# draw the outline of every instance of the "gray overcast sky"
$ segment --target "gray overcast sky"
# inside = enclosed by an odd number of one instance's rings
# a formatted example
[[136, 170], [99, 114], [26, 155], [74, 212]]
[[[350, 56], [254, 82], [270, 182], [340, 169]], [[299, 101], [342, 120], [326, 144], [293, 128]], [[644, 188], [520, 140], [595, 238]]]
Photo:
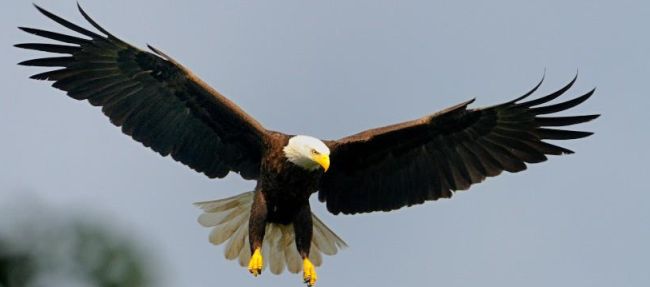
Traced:
[[[650, 190], [647, 185], [650, 137], [646, 113], [650, 98], [647, 93], [650, 70], [650, 3], [644, 1], [321, 1], [174, 1], [80, 1], [91, 16], [111, 32], [142, 48], [146, 42], [166, 51], [261, 121], [267, 128], [334, 139], [365, 129], [418, 117], [477, 96], [474, 108], [510, 100], [531, 88], [547, 69], [542, 93], [554, 91], [571, 79], [579, 68], [579, 80], [570, 94], [576, 96], [596, 86], [594, 98], [573, 110], [573, 114], [602, 113], [601, 119], [580, 127], [597, 133], [592, 137], [562, 144], [578, 153], [530, 167], [526, 172], [495, 177], [452, 198], [394, 212], [354, 216], [332, 216], [314, 199], [313, 210], [351, 246], [334, 257], [327, 257], [318, 272], [321, 286], [650, 286]], [[0, 3], [2, 38], [0, 57], [3, 92], [0, 98], [0, 204], [30, 199], [59, 209], [105, 217], [130, 231], [154, 252], [161, 268], [160, 286], [301, 286], [299, 275], [252, 277], [234, 262], [224, 260], [222, 248], [207, 243], [208, 230], [195, 223], [199, 212], [191, 202], [222, 197], [253, 189], [254, 183], [232, 175], [223, 180], [210, 180], [167, 158], [163, 158], [120, 133], [97, 109], [84, 102], [76, 102], [45, 83], [27, 79], [39, 70], [14, 65], [38, 54], [13, 48], [12, 44], [37, 40], [14, 27], [21, 25], [66, 31], [39, 14], [26, 0]], [[45, 0], [35, 2], [67, 19], [83, 24], [73, 1]]]

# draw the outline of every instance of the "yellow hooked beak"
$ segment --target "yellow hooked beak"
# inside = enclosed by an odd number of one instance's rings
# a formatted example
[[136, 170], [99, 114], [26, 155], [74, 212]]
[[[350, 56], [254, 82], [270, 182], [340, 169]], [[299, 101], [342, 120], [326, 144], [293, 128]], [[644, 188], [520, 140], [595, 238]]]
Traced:
[[330, 165], [330, 159], [328, 155], [324, 154], [318, 154], [313, 156], [314, 161], [318, 163], [324, 170], [326, 172], [328, 169]]

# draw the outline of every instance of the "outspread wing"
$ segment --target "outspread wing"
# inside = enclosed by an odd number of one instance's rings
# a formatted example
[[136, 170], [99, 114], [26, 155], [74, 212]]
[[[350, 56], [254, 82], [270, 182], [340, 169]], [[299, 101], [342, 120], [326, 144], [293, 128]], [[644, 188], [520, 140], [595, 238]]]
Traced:
[[567, 91], [575, 81], [575, 77], [569, 84], [556, 92], [538, 99], [522, 102], [540, 86], [541, 82], [525, 95], [510, 102], [486, 108], [470, 110], [466, 108], [473, 100], [465, 102], [442, 111], [413, 121], [365, 131], [339, 140], [326, 142], [331, 150], [331, 167], [322, 179], [318, 199], [326, 201], [329, 212], [349, 214], [377, 211], [389, 211], [431, 200], [452, 197], [452, 191], [469, 189], [470, 185], [483, 181], [487, 177], [499, 175], [503, 170], [515, 173], [526, 169], [526, 163], [537, 163], [547, 160], [546, 155], [571, 154], [570, 150], [545, 142], [545, 140], [565, 140], [586, 137], [593, 133], [556, 129], [552, 127], [574, 125], [595, 119], [600, 115], [570, 116], [544, 116], [569, 109], [585, 101], [593, 94], [593, 90], [580, 97], [557, 104], [543, 105]]
[[257, 178], [267, 132], [261, 125], [236, 105], [203, 82], [188, 70], [168, 56], [149, 46], [154, 53], [141, 50], [115, 37], [98, 25], [79, 7], [81, 13], [89, 23], [98, 30], [99, 34], [80, 27], [36, 6], [46, 17], [86, 37], [71, 36], [39, 29], [19, 27], [25, 32], [57, 41], [57, 44], [31, 43], [15, 45], [20, 48], [63, 54], [63, 56], [42, 58], [25, 61], [19, 65], [62, 68], [34, 75], [33, 79], [54, 81], [53, 87], [66, 91], [69, 96], [78, 100], [88, 100], [92, 105], [101, 106], [104, 114], [126, 134], [164, 156], [169, 156], [210, 177], [224, 177], [231, 170], [248, 179]]

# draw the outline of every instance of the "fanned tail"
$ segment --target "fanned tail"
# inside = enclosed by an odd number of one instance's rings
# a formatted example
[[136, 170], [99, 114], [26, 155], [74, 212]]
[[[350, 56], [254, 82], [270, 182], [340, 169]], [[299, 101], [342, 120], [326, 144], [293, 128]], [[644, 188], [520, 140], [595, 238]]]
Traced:
[[[250, 211], [254, 196], [254, 192], [250, 191], [232, 197], [211, 201], [198, 202], [194, 204], [204, 211], [198, 218], [198, 222], [205, 227], [213, 227], [208, 240], [215, 245], [226, 243], [224, 251], [225, 258], [229, 260], [237, 259], [242, 267], [246, 267], [251, 257], [248, 235], [248, 220], [250, 216]], [[273, 274], [281, 274], [286, 267], [291, 273], [299, 273], [302, 269], [302, 261], [296, 247], [293, 225], [272, 224], [267, 224], [262, 249], [264, 255], [264, 269], [268, 266]], [[336, 254], [338, 250], [347, 247], [346, 243], [320, 220], [317, 216], [312, 213], [313, 229], [313, 236], [310, 251], [309, 258], [315, 266], [320, 266], [322, 262], [322, 254], [331, 256]]]

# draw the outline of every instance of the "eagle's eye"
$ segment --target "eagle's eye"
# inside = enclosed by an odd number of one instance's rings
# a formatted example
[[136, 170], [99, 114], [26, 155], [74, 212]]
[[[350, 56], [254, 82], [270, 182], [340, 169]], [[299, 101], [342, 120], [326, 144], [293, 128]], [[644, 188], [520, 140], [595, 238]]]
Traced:
[[314, 155], [319, 155], [320, 153], [314, 149], [311, 149], [311, 154]]

